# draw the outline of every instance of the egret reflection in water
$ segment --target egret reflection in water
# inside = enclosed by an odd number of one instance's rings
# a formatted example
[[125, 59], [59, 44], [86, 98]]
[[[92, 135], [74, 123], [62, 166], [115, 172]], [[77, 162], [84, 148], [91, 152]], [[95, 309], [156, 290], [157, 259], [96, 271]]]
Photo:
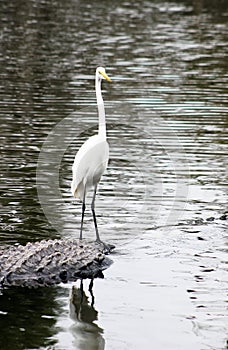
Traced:
[[98, 312], [94, 306], [94, 296], [92, 292], [92, 288], [90, 288], [90, 298], [88, 297], [83, 289], [82, 281], [79, 288], [75, 286], [72, 287], [70, 299], [70, 316], [74, 321], [74, 325], [71, 326], [71, 332], [74, 338], [74, 344], [78, 350], [83, 350], [90, 349], [99, 350], [103, 350], [105, 347], [105, 341], [103, 335], [103, 329], [98, 326], [96, 322], [98, 319]]

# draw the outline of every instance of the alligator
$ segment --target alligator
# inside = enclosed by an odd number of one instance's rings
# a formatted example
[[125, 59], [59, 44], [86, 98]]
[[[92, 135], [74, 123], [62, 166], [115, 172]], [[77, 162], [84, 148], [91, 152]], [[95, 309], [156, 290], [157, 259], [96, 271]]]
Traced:
[[[19, 244], [5, 247], [0, 245], [0, 287], [13, 286], [22, 286], [33, 287], [53, 285], [63, 282], [69, 282], [87, 278], [92, 280], [97, 277], [103, 278], [102, 271], [106, 269], [112, 264], [112, 260], [106, 256], [113, 250], [115, 246], [106, 244], [102, 245], [79, 240], [67, 240], [55, 239], [53, 240], [44, 240], [32, 243], [30, 242], [24, 246]], [[205, 220], [201, 218], [188, 222], [179, 224], [200, 224], [207, 223], [219, 220], [227, 220], [228, 214], [226, 211], [221, 217], [210, 217]]]
[[25, 246], [18, 244], [10, 246], [0, 246], [0, 287], [15, 286], [34, 287], [55, 285], [63, 282], [65, 283], [87, 278], [92, 280], [98, 277], [103, 278], [102, 271], [108, 268], [112, 264], [112, 260], [106, 256], [115, 247], [111, 245], [100, 245], [94, 242], [90, 243], [85, 241], [75, 240], [52, 239], [35, 242], [28, 242]]

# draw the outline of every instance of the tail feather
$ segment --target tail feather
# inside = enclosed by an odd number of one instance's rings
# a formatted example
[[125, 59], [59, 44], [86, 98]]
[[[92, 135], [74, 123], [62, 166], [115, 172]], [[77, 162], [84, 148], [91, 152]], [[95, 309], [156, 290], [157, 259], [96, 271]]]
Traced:
[[76, 198], [82, 201], [84, 196], [84, 187], [81, 181], [79, 184], [75, 185], [74, 179], [71, 184], [71, 192], [74, 198]]

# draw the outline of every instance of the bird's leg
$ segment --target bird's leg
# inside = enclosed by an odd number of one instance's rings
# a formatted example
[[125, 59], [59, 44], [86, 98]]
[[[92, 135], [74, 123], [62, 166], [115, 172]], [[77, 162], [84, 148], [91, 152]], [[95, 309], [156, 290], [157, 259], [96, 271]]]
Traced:
[[80, 306], [82, 304], [83, 300], [83, 279], [81, 279], [80, 284], [80, 289], [81, 295]]
[[92, 278], [89, 285], [89, 290], [91, 293], [93, 289], [93, 285], [94, 279]]
[[98, 231], [97, 223], [96, 219], [95, 210], [95, 200], [97, 188], [97, 185], [95, 185], [94, 189], [93, 200], [92, 198], [91, 208], [93, 216], [94, 223], [96, 234], [96, 242], [103, 246], [103, 251], [104, 253], [108, 253], [115, 248], [115, 246], [110, 244], [107, 244], [102, 241], [101, 240]]
[[80, 235], [79, 239], [82, 240], [82, 231], [83, 227], [84, 215], [86, 206], [85, 204], [85, 200], [86, 188], [84, 191], [82, 206], [82, 211], [81, 224], [80, 231]]
[[93, 292], [93, 279], [91, 279], [89, 286], [89, 290], [91, 297], [91, 306], [94, 306], [94, 302], [95, 300]]
[[93, 198], [92, 200], [91, 207], [94, 223], [96, 235], [96, 241], [100, 243], [101, 243], [101, 242], [98, 231], [96, 216], [95, 211], [95, 200], [97, 188], [97, 185], [95, 185], [94, 189]]

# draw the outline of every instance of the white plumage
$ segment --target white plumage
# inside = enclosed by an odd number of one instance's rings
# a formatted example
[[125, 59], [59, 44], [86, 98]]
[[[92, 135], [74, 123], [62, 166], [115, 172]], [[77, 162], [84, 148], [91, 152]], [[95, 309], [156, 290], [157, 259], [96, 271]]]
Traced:
[[85, 203], [86, 195], [89, 189], [94, 188], [94, 193], [91, 206], [94, 222], [97, 241], [101, 242], [98, 232], [95, 211], [95, 199], [97, 186], [103, 173], [107, 167], [109, 156], [109, 147], [106, 138], [106, 126], [104, 105], [101, 92], [101, 83], [102, 79], [106, 79], [107, 81], [111, 81], [107, 75], [104, 68], [98, 67], [96, 70], [95, 82], [99, 122], [99, 127], [98, 134], [91, 137], [81, 146], [76, 155], [72, 168], [73, 177], [71, 185], [71, 189], [72, 195], [82, 201], [82, 213], [80, 235], [80, 239], [82, 239], [82, 232], [85, 207]]
[[99, 134], [91, 137], [82, 145], [75, 157], [74, 163], [72, 168], [73, 174], [73, 179], [71, 185], [72, 195], [82, 201], [86, 192], [93, 187], [99, 182], [102, 175], [107, 167], [109, 156], [109, 146], [106, 140], [104, 140]]

